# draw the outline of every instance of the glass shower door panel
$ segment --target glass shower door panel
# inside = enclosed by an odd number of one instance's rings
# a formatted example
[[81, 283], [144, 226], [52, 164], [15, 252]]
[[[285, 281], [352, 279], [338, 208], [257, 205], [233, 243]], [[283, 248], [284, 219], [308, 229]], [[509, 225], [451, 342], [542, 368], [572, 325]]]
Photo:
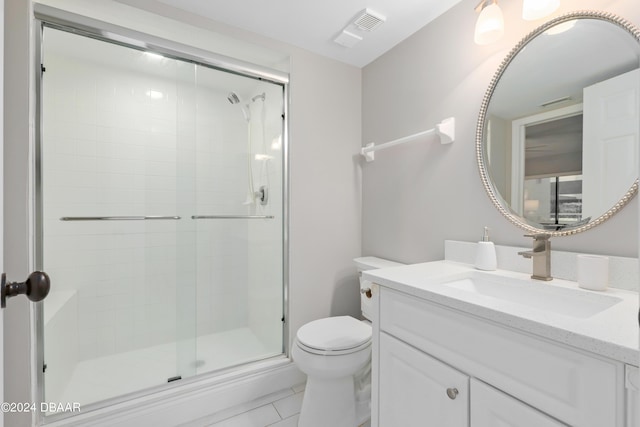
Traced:
[[283, 353], [283, 154], [282, 150], [284, 99], [282, 86], [199, 66], [197, 76], [196, 194], [197, 256], [197, 373], [214, 371]]
[[79, 402], [82, 407], [189, 377], [283, 354], [284, 272], [284, 89], [281, 85], [149, 53], [46, 27], [43, 32], [43, 81], [40, 96], [41, 121], [37, 178], [37, 266], [51, 274], [53, 288], [43, 305], [43, 349], [46, 368], [42, 402]]
[[196, 208], [195, 178], [196, 144], [196, 102], [197, 98], [196, 65], [184, 62], [177, 62], [177, 75], [180, 82], [177, 89], [176, 118], [176, 150], [175, 154], [176, 170], [176, 189], [175, 198], [176, 210], [182, 219], [178, 224], [176, 240], [177, 245], [175, 286], [169, 296], [175, 297], [175, 324], [176, 340], [175, 380], [191, 376], [196, 373], [196, 245], [196, 226], [191, 217]]
[[184, 172], [192, 168], [194, 152], [187, 139], [194, 134], [194, 121], [184, 120], [184, 106], [194, 95], [195, 66], [116, 45], [45, 27], [43, 47], [46, 71], [43, 77], [40, 198], [41, 255], [38, 265], [51, 275], [53, 285], [51, 295], [44, 303], [44, 358], [46, 365], [43, 401], [93, 403], [159, 385], [178, 375], [178, 342], [183, 356], [189, 347], [194, 360], [195, 346], [192, 321], [183, 316], [194, 305], [183, 300], [176, 304], [176, 295], [193, 296], [188, 290], [181, 294], [179, 288], [195, 274], [195, 260], [183, 257], [184, 248], [195, 245], [195, 234], [188, 218], [194, 202], [192, 175]]

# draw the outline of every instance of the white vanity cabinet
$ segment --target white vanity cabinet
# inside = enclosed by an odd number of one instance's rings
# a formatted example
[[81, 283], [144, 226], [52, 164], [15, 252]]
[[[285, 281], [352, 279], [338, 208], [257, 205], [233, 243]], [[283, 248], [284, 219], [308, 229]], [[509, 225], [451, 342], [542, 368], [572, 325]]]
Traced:
[[561, 427], [565, 425], [517, 400], [476, 379], [472, 378], [383, 332], [380, 335], [380, 366], [385, 368], [380, 371], [379, 384], [380, 388], [379, 401], [384, 402], [379, 409], [379, 426], [411, 426], [423, 420], [425, 426], [468, 427]]
[[[469, 426], [474, 427], [493, 427], [497, 426], [528, 427], [574, 426], [579, 427], [631, 427], [625, 404], [630, 398], [625, 385], [625, 367], [623, 363], [582, 351], [508, 327], [504, 325], [388, 288], [379, 286], [375, 293], [378, 322], [374, 325], [372, 425], [382, 427], [410, 426], [417, 425], [445, 427]], [[451, 399], [446, 391], [451, 389], [458, 389]]]

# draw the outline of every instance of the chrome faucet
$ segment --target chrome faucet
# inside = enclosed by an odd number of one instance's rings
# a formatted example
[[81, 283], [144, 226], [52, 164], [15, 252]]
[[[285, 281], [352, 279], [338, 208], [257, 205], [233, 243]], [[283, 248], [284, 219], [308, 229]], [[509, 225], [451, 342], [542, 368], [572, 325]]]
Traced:
[[528, 259], [532, 258], [533, 270], [532, 279], [547, 281], [553, 280], [550, 273], [550, 257], [551, 247], [549, 238], [551, 236], [547, 234], [531, 234], [524, 237], [531, 237], [534, 239], [533, 244], [533, 251], [526, 251], [518, 252], [518, 254]]

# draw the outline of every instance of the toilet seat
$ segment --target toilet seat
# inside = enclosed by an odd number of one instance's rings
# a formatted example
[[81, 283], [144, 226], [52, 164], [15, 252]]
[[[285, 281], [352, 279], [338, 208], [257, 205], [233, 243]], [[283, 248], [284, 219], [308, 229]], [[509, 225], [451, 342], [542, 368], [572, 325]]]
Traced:
[[315, 355], [326, 356], [337, 356], [349, 354], [354, 353], [367, 348], [371, 346], [371, 341], [366, 342], [356, 347], [348, 349], [339, 350], [335, 350], [319, 349], [307, 346], [303, 344], [298, 340], [296, 340], [296, 344], [300, 349], [304, 351]]
[[338, 316], [313, 321], [301, 327], [297, 332], [296, 341], [297, 345], [303, 350], [310, 353], [321, 355], [339, 355], [352, 353], [364, 349], [371, 345], [372, 330], [371, 326], [356, 319], [350, 316]]

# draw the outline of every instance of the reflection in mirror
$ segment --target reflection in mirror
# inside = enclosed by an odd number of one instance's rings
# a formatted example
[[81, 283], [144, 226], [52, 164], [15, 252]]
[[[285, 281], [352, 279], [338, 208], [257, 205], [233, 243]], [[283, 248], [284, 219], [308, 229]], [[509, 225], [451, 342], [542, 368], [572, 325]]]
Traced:
[[640, 115], [640, 32], [625, 21], [611, 15], [597, 12], [577, 12], [550, 21], [529, 35], [512, 51], [496, 74], [484, 100], [478, 123], [477, 146], [481, 176], [491, 198], [502, 213], [513, 222], [528, 230], [556, 235], [564, 235], [586, 230], [608, 218], [637, 192]]

